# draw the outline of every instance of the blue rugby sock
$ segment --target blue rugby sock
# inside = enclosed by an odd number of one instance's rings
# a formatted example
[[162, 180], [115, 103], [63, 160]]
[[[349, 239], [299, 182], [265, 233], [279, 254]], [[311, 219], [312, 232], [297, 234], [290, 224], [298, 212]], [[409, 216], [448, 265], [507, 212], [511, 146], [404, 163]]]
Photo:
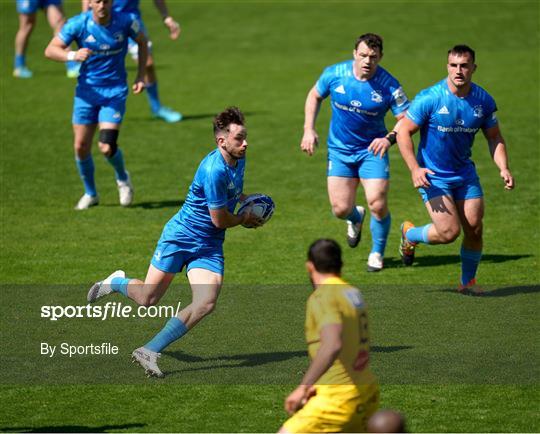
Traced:
[[428, 235], [429, 228], [433, 225], [432, 224], [428, 224], [423, 226], [414, 227], [410, 229], [406, 232], [406, 237], [408, 241], [415, 243], [420, 243], [429, 244]]
[[383, 219], [379, 220], [375, 217], [373, 215], [371, 216], [370, 227], [372, 238], [372, 248], [371, 253], [380, 253], [383, 257], [391, 224], [391, 215], [389, 212]]
[[121, 181], [125, 181], [129, 178], [126, 172], [124, 163], [123, 154], [120, 148], [118, 148], [115, 153], [112, 157], [107, 157], [107, 161], [112, 165], [115, 171], [115, 175], [117, 180]]
[[358, 223], [360, 223], [362, 220], [362, 216], [357, 209], [357, 208], [358, 207], [354, 206], [352, 211], [349, 215], [345, 217], [345, 220], [348, 220], [355, 224]]
[[173, 317], [168, 321], [163, 329], [150, 341], [144, 345], [145, 348], [155, 352], [160, 352], [166, 347], [173, 342], [177, 340], [187, 333], [188, 330], [185, 324], [177, 317]]
[[94, 178], [94, 165], [92, 156], [90, 156], [84, 160], [80, 160], [76, 158], [76, 164], [82, 181], [85, 189], [85, 193], [92, 197], [97, 195]]
[[16, 54], [14, 60], [14, 67], [17, 68], [25, 67], [26, 63], [25, 57], [26, 58], [25, 54]]
[[461, 261], [461, 267], [462, 271], [461, 280], [462, 285], [465, 285], [475, 278], [478, 266], [481, 259], [482, 251], [469, 250], [462, 246], [460, 251]]
[[146, 85], [146, 91], [150, 106], [152, 113], [155, 113], [160, 109], [161, 105], [158, 92], [158, 87], [157, 82], [149, 84]]
[[116, 277], [112, 279], [111, 284], [111, 288], [113, 292], [117, 292], [122, 294], [127, 297], [128, 295], [128, 284], [131, 279], [129, 278]]

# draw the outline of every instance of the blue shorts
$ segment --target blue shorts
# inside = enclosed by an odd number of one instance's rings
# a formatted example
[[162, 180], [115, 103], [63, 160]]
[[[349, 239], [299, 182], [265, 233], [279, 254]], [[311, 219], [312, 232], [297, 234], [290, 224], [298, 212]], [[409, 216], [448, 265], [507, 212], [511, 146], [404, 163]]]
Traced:
[[118, 124], [122, 122], [125, 113], [127, 96], [129, 92], [127, 85], [121, 85], [110, 87], [101, 87], [97, 86], [93, 87], [77, 85], [74, 101], [72, 121], [73, 124], [94, 124], [104, 122], [108, 122]]
[[151, 263], [154, 267], [164, 272], [171, 273], [180, 273], [185, 265], [188, 273], [192, 268], [200, 268], [208, 270], [221, 275], [224, 275], [224, 258], [222, 245], [206, 245], [188, 239], [180, 240], [173, 240], [160, 238], [156, 247]]
[[20, 14], [26, 14], [28, 15], [36, 13], [38, 9], [45, 9], [53, 5], [58, 6], [62, 6], [62, 0], [17, 0], [16, 2], [17, 12]]
[[389, 179], [389, 164], [388, 153], [385, 153], [384, 158], [374, 154], [366, 149], [364, 149], [353, 155], [343, 154], [335, 151], [329, 150], [328, 155], [328, 161], [327, 176], [331, 176], [351, 178], [374, 179]]
[[452, 197], [454, 201], [478, 198], [483, 197], [483, 192], [477, 174], [473, 176], [465, 178], [456, 177], [450, 180], [446, 180], [439, 178], [435, 178], [429, 175], [427, 177], [431, 185], [429, 188], [418, 188], [424, 202], [427, 202], [435, 197], [444, 196]]

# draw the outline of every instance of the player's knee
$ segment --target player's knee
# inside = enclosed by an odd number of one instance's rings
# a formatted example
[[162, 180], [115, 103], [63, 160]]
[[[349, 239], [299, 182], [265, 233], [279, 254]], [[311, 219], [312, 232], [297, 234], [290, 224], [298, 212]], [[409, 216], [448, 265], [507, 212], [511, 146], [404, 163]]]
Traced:
[[117, 140], [119, 134], [119, 130], [111, 129], [101, 129], [99, 137], [99, 147], [101, 152], [107, 157], [112, 157], [116, 152], [118, 148]]
[[480, 241], [482, 240], [483, 232], [483, 226], [481, 222], [477, 224], [473, 226], [472, 226], [468, 229], [467, 230], [465, 234], [468, 238], [476, 241]]
[[451, 243], [456, 240], [459, 236], [460, 234], [460, 230], [459, 226], [449, 226], [439, 231], [439, 234], [443, 243]]
[[346, 205], [341, 203], [336, 203], [332, 204], [332, 213], [338, 218], [343, 219], [345, 218], [351, 213], [351, 209]]
[[154, 306], [159, 303], [160, 297], [157, 296], [152, 294], [148, 294], [144, 295], [139, 304], [146, 307]]
[[91, 142], [79, 141], [76, 140], [74, 143], [74, 150], [76, 155], [79, 159], [87, 157], [90, 153], [91, 147]]
[[213, 301], [205, 301], [196, 305], [195, 308], [195, 313], [198, 318], [202, 318], [208, 315], [214, 311], [216, 304], [216, 300], [211, 300]]
[[382, 218], [383, 216], [387, 214], [387, 207], [386, 202], [384, 198], [381, 197], [379, 198], [368, 201], [368, 207], [370, 211], [370, 213], [378, 218]]

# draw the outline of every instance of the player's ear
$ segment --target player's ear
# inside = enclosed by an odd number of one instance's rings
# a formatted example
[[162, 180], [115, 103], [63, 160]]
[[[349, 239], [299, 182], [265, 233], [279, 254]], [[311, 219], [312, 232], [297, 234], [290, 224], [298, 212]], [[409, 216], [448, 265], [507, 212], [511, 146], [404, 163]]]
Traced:
[[308, 260], [307, 262], [306, 260], [305, 266], [307, 271], [310, 275], [315, 271], [315, 267], [313, 263], [312, 262]]

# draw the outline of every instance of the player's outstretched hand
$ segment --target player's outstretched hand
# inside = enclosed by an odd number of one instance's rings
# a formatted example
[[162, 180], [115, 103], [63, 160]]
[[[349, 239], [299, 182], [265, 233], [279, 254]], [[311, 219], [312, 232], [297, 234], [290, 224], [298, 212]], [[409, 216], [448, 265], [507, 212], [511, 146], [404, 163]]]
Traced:
[[426, 174], [434, 175], [434, 172], [426, 168], [424, 168], [418, 167], [412, 171], [411, 177], [412, 177], [413, 184], [415, 188], [425, 187], [429, 187], [431, 185], [428, 180]]
[[78, 62], [83, 62], [87, 60], [92, 54], [92, 52], [90, 49], [86, 48], [82, 48], [78, 50], [77, 49], [74, 60]]
[[512, 190], [514, 187], [514, 179], [509, 169], [504, 169], [500, 171], [500, 175], [504, 182], [504, 188], [508, 190]]
[[180, 36], [181, 30], [181, 28], [178, 22], [174, 20], [171, 16], [169, 16], [164, 19], [164, 23], [166, 27], [167, 27], [169, 31], [169, 35], [172, 40], [176, 40]]
[[300, 146], [302, 151], [307, 153], [310, 157], [314, 154], [315, 148], [318, 144], [318, 136], [315, 130], [311, 130], [307, 129], [309, 130], [305, 130]]
[[303, 407], [307, 401], [313, 394], [309, 391], [312, 389], [304, 385], [300, 385], [286, 398], [284, 406], [286, 412], [291, 415]]
[[133, 93], [136, 94], [143, 92], [145, 85], [144, 80], [137, 78], [134, 83], [132, 87]]
[[384, 155], [390, 147], [391, 145], [390, 141], [386, 138], [382, 137], [384, 138], [377, 138], [373, 140], [370, 144], [367, 150], [371, 152], [375, 155], [380, 155], [380, 158], [383, 158]]

